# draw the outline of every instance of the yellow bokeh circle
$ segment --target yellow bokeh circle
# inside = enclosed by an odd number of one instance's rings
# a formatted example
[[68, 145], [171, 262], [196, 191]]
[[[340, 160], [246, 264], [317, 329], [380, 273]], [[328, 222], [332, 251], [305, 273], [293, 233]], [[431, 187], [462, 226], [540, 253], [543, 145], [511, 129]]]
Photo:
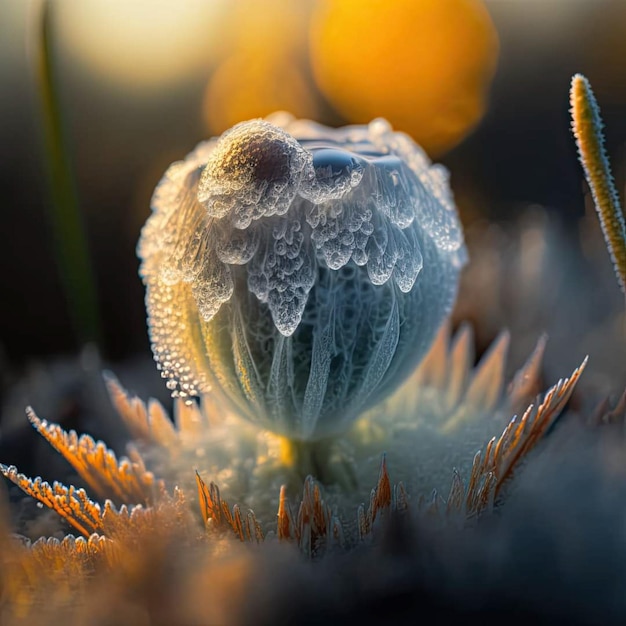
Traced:
[[224, 60], [213, 75], [205, 91], [203, 108], [206, 124], [212, 133], [219, 134], [239, 122], [258, 117], [263, 117], [278, 110], [285, 110], [299, 117], [316, 118], [316, 101], [313, 91], [295, 64], [290, 60], [273, 54], [253, 53], [245, 51], [236, 53]]

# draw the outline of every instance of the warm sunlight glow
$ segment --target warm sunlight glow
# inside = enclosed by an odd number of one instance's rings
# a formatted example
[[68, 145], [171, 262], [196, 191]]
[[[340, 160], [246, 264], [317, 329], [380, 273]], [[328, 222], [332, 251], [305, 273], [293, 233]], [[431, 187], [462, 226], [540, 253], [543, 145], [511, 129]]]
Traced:
[[266, 0], [262, 2], [251, 0], [241, 0], [230, 4], [222, 16], [219, 28], [221, 43], [218, 65], [206, 88], [203, 105], [204, 118], [210, 133], [220, 133], [239, 122], [258, 117], [264, 117], [277, 110], [285, 110], [299, 117], [315, 119], [319, 117], [319, 98], [309, 73], [307, 39], [311, 0], [292, 2], [288, 0]]
[[478, 121], [484, 112], [486, 92], [495, 68], [498, 49], [498, 39], [492, 22], [483, 4], [477, 0], [401, 0], [394, 2], [379, 0], [364, 3], [359, 0], [347, 0], [343, 2], [321, 1], [311, 27], [311, 62], [318, 85], [330, 102], [352, 123], [361, 123], [377, 116], [384, 116], [398, 129], [407, 132], [432, 155], [439, 154], [456, 145]]
[[206, 88], [203, 107], [206, 123], [211, 132], [220, 133], [239, 122], [258, 117], [264, 117], [275, 111], [284, 110], [303, 118], [313, 118], [317, 116], [314, 91], [304, 78], [299, 68], [290, 60], [276, 54], [259, 52], [240, 52], [226, 59], [218, 68], [211, 78]]
[[137, 91], [151, 90], [171, 85], [181, 84], [197, 73], [205, 73], [210, 66], [217, 38], [216, 19], [222, 7], [221, 0], [206, 2], [195, 0], [177, 3], [143, 0], [128, 2], [109, 2], [105, 0], [92, 0], [88, 2], [60, 3], [54, 7], [58, 10], [57, 28], [62, 35], [58, 39], [65, 52], [87, 70], [126, 89]]

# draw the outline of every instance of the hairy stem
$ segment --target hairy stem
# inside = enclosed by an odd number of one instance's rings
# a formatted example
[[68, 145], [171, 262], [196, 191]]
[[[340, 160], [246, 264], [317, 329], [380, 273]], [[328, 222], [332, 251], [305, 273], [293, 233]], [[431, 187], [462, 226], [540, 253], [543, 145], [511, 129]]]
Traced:
[[607, 247], [614, 265], [615, 272], [622, 290], [626, 295], [626, 228], [618, 194], [614, 184], [609, 161], [604, 146], [603, 126], [598, 105], [587, 78], [577, 73], [572, 79], [570, 93], [572, 128], [575, 136], [579, 154], [592, 195]]

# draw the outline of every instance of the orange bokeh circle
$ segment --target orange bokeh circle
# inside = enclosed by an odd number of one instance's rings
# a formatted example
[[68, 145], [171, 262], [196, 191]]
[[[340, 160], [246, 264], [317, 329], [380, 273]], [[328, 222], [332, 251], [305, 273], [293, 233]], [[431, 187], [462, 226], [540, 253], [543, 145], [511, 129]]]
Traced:
[[409, 133], [432, 155], [440, 154], [457, 144], [480, 119], [484, 111], [487, 91], [495, 70], [499, 46], [496, 31], [487, 10], [478, 0], [343, 0], [319, 0], [311, 22], [310, 41], [311, 62], [317, 85], [328, 100], [350, 123], [363, 123], [379, 116], [387, 118], [395, 128]]

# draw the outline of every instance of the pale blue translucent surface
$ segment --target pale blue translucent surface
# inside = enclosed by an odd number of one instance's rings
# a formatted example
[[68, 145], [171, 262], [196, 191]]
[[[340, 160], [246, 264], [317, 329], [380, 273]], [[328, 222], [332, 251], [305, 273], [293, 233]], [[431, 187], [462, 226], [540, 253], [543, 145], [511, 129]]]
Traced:
[[[382, 119], [368, 125], [332, 129], [279, 114], [269, 121], [255, 120], [238, 125], [219, 138], [199, 145], [184, 161], [171, 166], [154, 194], [153, 214], [144, 228], [139, 246], [156, 358], [162, 363], [169, 358], [163, 375], [179, 386], [180, 370], [194, 381], [183, 390], [190, 394], [215, 393], [247, 418], [280, 433], [300, 439], [315, 439], [342, 431], [358, 415], [394, 390], [422, 359], [440, 325], [453, 306], [460, 271], [466, 259], [462, 231], [444, 168], [431, 165], [422, 150], [404, 134], [394, 133]], [[182, 281], [190, 283], [199, 319], [219, 325], [221, 356], [236, 382], [229, 385], [213, 372], [210, 360], [171, 364], [169, 345], [181, 344], [175, 332], [155, 332], [166, 312], [149, 304], [161, 285], [176, 285]]]

